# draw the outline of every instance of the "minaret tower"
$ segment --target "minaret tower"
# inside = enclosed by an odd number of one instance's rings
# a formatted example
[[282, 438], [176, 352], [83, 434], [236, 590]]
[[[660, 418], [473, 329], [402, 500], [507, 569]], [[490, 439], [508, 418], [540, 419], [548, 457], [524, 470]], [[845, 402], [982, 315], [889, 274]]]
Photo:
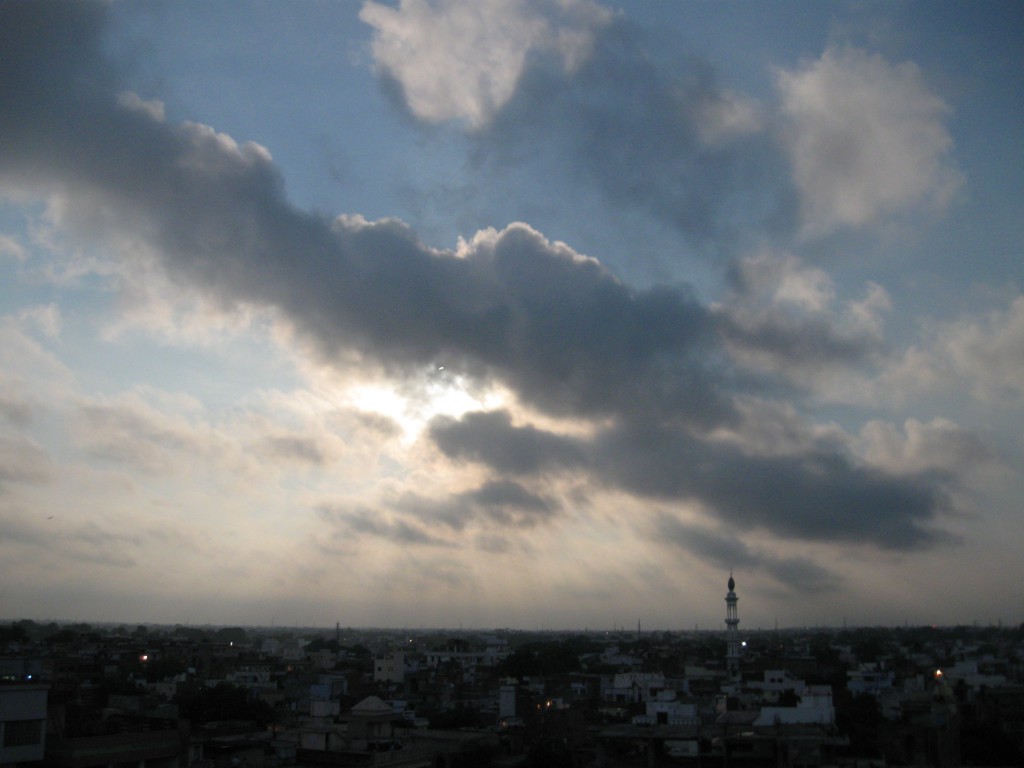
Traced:
[[738, 635], [738, 620], [737, 606], [738, 598], [735, 592], [735, 581], [731, 572], [727, 585], [729, 589], [725, 599], [727, 605], [726, 626], [726, 668], [728, 673], [734, 677], [739, 677], [740, 649], [740, 643]]

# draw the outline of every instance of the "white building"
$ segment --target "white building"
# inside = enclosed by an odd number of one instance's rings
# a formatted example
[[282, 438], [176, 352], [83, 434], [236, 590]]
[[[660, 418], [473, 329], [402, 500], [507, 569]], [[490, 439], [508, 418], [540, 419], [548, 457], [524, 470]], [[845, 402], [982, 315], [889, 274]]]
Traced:
[[752, 725], [758, 726], [769, 726], [779, 724], [813, 724], [829, 726], [834, 725], [835, 719], [831, 687], [826, 685], [808, 686], [797, 692], [799, 700], [795, 707], [766, 706], [761, 708], [760, 714]]
[[616, 674], [613, 679], [611, 688], [604, 692], [604, 700], [622, 703], [639, 703], [653, 700], [661, 689], [665, 688], [666, 683], [664, 674], [659, 672], [630, 672]]
[[404, 683], [405, 669], [405, 654], [402, 652], [393, 652], [390, 655], [374, 659], [374, 682], [380, 683], [385, 682], [399, 684]]
[[653, 699], [647, 701], [645, 705], [645, 714], [633, 717], [633, 725], [667, 725], [671, 726], [692, 725], [699, 725], [700, 720], [696, 704], [679, 701], [674, 690], [662, 690], [657, 692]]

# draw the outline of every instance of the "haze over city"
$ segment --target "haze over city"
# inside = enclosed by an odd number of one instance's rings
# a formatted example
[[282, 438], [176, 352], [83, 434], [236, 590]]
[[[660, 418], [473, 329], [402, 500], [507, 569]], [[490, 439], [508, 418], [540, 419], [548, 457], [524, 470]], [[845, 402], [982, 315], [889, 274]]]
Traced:
[[675, 3], [514, 0], [266, 3], [151, 0], [147, 2], [2, 2], [0, 18], [0, 618], [207, 624], [571, 628], [721, 628], [726, 578], [735, 573], [742, 626], [1021, 623], [1024, 476], [1024, 152], [1024, 47], [1019, 3]]

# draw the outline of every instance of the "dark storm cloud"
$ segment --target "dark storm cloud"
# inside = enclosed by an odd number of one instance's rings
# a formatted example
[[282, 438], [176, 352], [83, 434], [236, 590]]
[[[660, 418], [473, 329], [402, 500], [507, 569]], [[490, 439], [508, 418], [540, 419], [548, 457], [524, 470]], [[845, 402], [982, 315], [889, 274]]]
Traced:
[[[829, 311], [828, 306], [800, 306], [798, 301], [778, 301], [772, 295], [787, 276], [800, 277], [794, 267], [795, 259], [754, 257], [731, 263], [726, 273], [731, 295], [717, 310], [718, 327], [724, 340], [733, 348], [776, 360], [780, 366], [805, 370], [809, 368], [849, 365], [864, 362], [883, 351], [882, 341], [870, 327], [843, 327]], [[826, 303], [822, 296], [804, 297], [805, 304]], [[812, 292], [823, 288], [812, 284], [807, 289]]]
[[725, 532], [715, 531], [685, 523], [669, 515], [661, 515], [657, 520], [655, 533], [657, 541], [683, 549], [690, 554], [707, 560], [724, 569], [762, 569], [791, 591], [803, 593], [831, 591], [840, 587], [840, 580], [835, 574], [806, 558], [781, 558], [755, 551], [737, 537], [734, 531]]
[[376, 538], [411, 546], [442, 547], [457, 546], [449, 537], [453, 532], [461, 533], [471, 526], [485, 532], [478, 539], [483, 543], [497, 541], [502, 530], [530, 528], [550, 521], [558, 510], [557, 502], [547, 500], [518, 483], [507, 480], [493, 480], [473, 489], [440, 498], [433, 498], [414, 493], [407, 493], [382, 501], [378, 508], [343, 505], [322, 505], [318, 510], [319, 516], [333, 528], [334, 535], [343, 539]]
[[724, 520], [806, 540], [868, 542], [890, 549], [906, 549], [930, 543], [938, 534], [929, 527], [947, 502], [941, 477], [929, 475], [894, 476], [859, 464], [837, 447], [816, 446], [796, 455], [768, 456], [748, 454], [733, 445], [698, 440], [681, 433], [652, 426], [641, 428], [631, 426], [607, 431], [598, 440], [599, 469], [621, 487], [641, 495], [667, 499], [695, 499], [714, 510]]
[[460, 419], [439, 416], [430, 426], [430, 436], [442, 451], [451, 458], [471, 460], [485, 464], [500, 472], [517, 475], [528, 475], [561, 467], [571, 467], [580, 464], [584, 458], [581, 450], [568, 440], [528, 425], [519, 427], [512, 425], [510, 415], [505, 411], [469, 413]]
[[345, 507], [321, 506], [318, 510], [319, 516], [333, 527], [335, 536], [342, 539], [358, 539], [364, 537], [379, 538], [400, 544], [436, 547], [449, 547], [453, 546], [450, 542], [432, 535], [417, 524], [401, 518], [393, 518], [376, 509], [364, 507], [350, 508]]
[[726, 321], [722, 324], [723, 336], [731, 343], [745, 350], [772, 357], [790, 366], [832, 366], [838, 364], [849, 364], [862, 361], [878, 349], [878, 342], [863, 335], [855, 336], [843, 334], [827, 318], [797, 318], [781, 312], [766, 315], [758, 319], [756, 323], [736, 323], [733, 318], [723, 317]]
[[[579, 69], [568, 75], [554, 62], [538, 56], [524, 72], [513, 97], [484, 129], [474, 133], [478, 161], [519, 164], [534, 162], [544, 174], [569, 162], [582, 181], [595, 184], [616, 205], [645, 209], [705, 245], [724, 245], [743, 227], [792, 229], [796, 208], [788, 168], [771, 135], [758, 124], [755, 105], [741, 102], [720, 86], [710, 65], [691, 57], [680, 61], [672, 76], [666, 76], [645, 49], [641, 33], [622, 16], [595, 32], [594, 49]], [[750, 113], [744, 120], [735, 116], [744, 109]]]
[[[353, 347], [390, 366], [426, 365], [439, 358], [465, 367], [469, 373], [502, 378], [528, 402], [562, 414], [609, 415], [625, 410], [669, 411], [688, 420], [711, 424], [729, 413], [728, 399], [718, 391], [710, 316], [691, 294], [673, 287], [634, 292], [597, 264], [551, 244], [523, 225], [475, 242], [465, 258], [429, 250], [399, 221], [328, 220], [298, 211], [287, 203], [279, 173], [260, 148], [235, 143], [202, 126], [165, 124], [143, 109], [129, 109], [109, 91], [96, 88], [83, 57], [64, 57], [65, 34], [42, 35], [32, 47], [13, 45], [17, 27], [33, 17], [18, 3], [3, 24], [18, 72], [31, 69], [27, 60], [49, 56], [51, 71], [62, 61], [71, 69], [64, 80], [51, 76], [43, 93], [13, 87], [3, 94], [13, 114], [39, 109], [36, 100], [53, 101], [50, 117], [63, 107], [62, 120], [41, 127], [22, 117], [0, 121], [0, 137], [25, 150], [0, 157], [2, 175], [68, 196], [72, 220], [145, 237], [158, 246], [170, 274], [205, 288], [226, 301], [266, 302], [283, 310], [328, 355]], [[96, 8], [76, 5], [71, 8], [93, 18]], [[58, 31], [75, 20], [70, 11], [56, 26]]]
[[[401, 221], [334, 220], [295, 210], [285, 197], [281, 176], [262, 148], [236, 143], [204, 126], [165, 124], [153, 108], [118, 95], [115, 79], [98, 54], [104, 6], [78, 3], [0, 3], [0, 147], [0, 183], [62, 198], [67, 223], [83, 234], [132, 236], [153, 245], [171, 276], [202, 288], [231, 306], [243, 302], [276, 306], [329, 361], [339, 353], [357, 350], [397, 374], [442, 361], [470, 378], [499, 380], [528, 405], [550, 414], [610, 424], [593, 440], [559, 438], [527, 424], [515, 427], [507, 413], [476, 414], [434, 422], [429, 433], [447, 456], [488, 464], [500, 474], [524, 476], [563, 467], [589, 472], [595, 480], [645, 497], [701, 501], [724, 518], [807, 539], [862, 541], [900, 549], [923, 543], [942, 499], [937, 482], [921, 477], [896, 478], [856, 466], [846, 455], [824, 451], [778, 457], [749, 456], [700, 437], [740, 418], [733, 403], [739, 376], [721, 344], [722, 320], [682, 287], [631, 290], [594, 260], [582, 258], [522, 224], [478, 236], [457, 254], [427, 249]], [[585, 152], [616, 195], [646, 195], [683, 217], [684, 229], [715, 231], [720, 179], [730, 179], [731, 156], [694, 154], [696, 128], [668, 120], [691, 102], [674, 102], [669, 90], [637, 94], [635, 103], [621, 101], [631, 87], [641, 87], [646, 64], [606, 40], [584, 76], [592, 81], [571, 92], [559, 120], [572, 122], [566, 140], [584, 140]], [[406, 543], [445, 544], [414, 521], [363, 510], [340, 521], [352, 535], [375, 535]], [[461, 501], [517, 525], [543, 514], [501, 479]], [[772, 337], [773, 349], [787, 349], [787, 339]], [[754, 333], [747, 344], [768, 343]]]
[[557, 511], [557, 505], [530, 491], [521, 484], [507, 480], [492, 480], [462, 496], [466, 501], [474, 504], [490, 519], [503, 526], [528, 527], [549, 521]]
[[711, 441], [656, 423], [626, 423], [599, 431], [592, 440], [571, 439], [530, 427], [514, 427], [505, 412], [468, 414], [460, 420], [447, 419], [434, 423], [432, 435], [447, 456], [473, 459], [498, 471], [533, 475], [574, 468], [591, 476], [593, 480], [646, 498], [699, 502], [724, 520], [804, 540], [873, 543], [888, 549], [908, 549], [932, 543], [939, 535], [932, 527], [937, 513], [947, 505], [943, 477], [926, 473], [898, 477], [857, 463], [839, 447], [822, 442], [795, 455], [767, 456], [745, 453], [734, 445]]
[[551, 505], [539, 496], [530, 492], [520, 484], [509, 480], [488, 482], [465, 495], [467, 499], [486, 507], [495, 508], [502, 507], [518, 509], [528, 512], [546, 514], [551, 511]]
[[392, 513], [412, 516], [418, 525], [447, 528], [456, 531], [462, 531], [471, 524], [482, 524], [485, 529], [495, 525], [501, 528], [527, 528], [550, 521], [558, 511], [558, 503], [534, 493], [515, 481], [502, 479], [489, 481], [474, 489], [450, 495], [440, 499], [430, 498], [410, 493], [404, 495], [386, 504]]

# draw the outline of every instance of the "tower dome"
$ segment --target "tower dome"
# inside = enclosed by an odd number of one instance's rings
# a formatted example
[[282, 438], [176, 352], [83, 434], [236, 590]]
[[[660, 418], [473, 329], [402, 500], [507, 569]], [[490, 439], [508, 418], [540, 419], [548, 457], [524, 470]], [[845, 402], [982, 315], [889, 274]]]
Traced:
[[731, 593], [735, 588], [735, 581], [731, 572], [729, 579], [727, 583], [728, 589]]

